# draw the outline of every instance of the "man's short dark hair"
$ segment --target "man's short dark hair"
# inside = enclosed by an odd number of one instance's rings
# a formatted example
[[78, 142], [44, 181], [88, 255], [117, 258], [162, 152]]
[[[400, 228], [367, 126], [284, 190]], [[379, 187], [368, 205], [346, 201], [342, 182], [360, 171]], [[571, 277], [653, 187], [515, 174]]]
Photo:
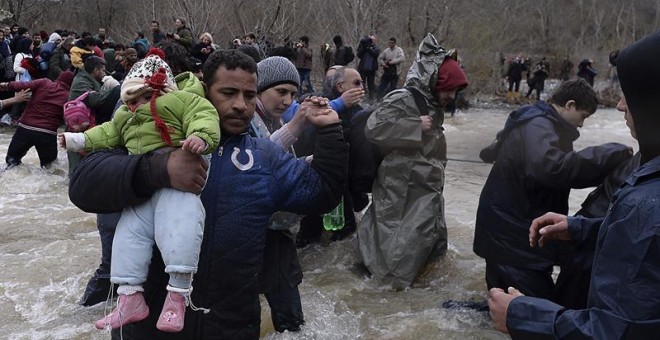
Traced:
[[253, 32], [249, 32], [244, 36], [250, 38], [254, 40], [256, 40], [256, 36]]
[[579, 78], [579, 79], [565, 81], [556, 89], [548, 101], [549, 103], [564, 106], [569, 100], [574, 100], [576, 104], [576, 109], [593, 113], [597, 110], [598, 102], [597, 96], [591, 85], [583, 79]]
[[333, 42], [337, 45], [341, 44], [342, 42], [343, 44], [342, 37], [339, 35], [335, 35], [333, 38]]
[[155, 20], [152, 20], [151, 23], [155, 23], [157, 26], [161, 26], [160, 25], [159, 21]]
[[91, 73], [95, 70], [102, 66], [106, 65], [105, 61], [101, 58], [97, 56], [91, 55], [93, 56], [85, 57], [84, 60], [84, 68], [86, 72]]
[[246, 54], [252, 58], [257, 63], [261, 61], [261, 57], [258, 50], [254, 46], [248, 45], [241, 45], [237, 47], [238, 50]]
[[394, 42], [396, 45], [396, 38], [394, 37], [392, 37], [388, 40]]
[[211, 86], [215, 81], [215, 72], [222, 66], [229, 70], [233, 70], [239, 68], [250, 73], [257, 74], [257, 64], [250, 56], [236, 49], [221, 49], [211, 54], [205, 63], [203, 69], [203, 80], [207, 86]]
[[309, 38], [307, 36], [304, 36], [300, 37], [300, 39], [303, 43], [308, 44], [309, 44]]
[[139, 31], [137, 32], [136, 33], [139, 38], [145, 38], [145, 36], [143, 32]]
[[19, 27], [17, 33], [19, 35], [24, 35], [24, 34], [28, 33], [28, 29], [24, 27]]
[[91, 32], [85, 31], [81, 33], [81, 38], [83, 38], [84, 40], [85, 37], [92, 36]]
[[97, 44], [97, 42], [95, 38], [94, 39], [91, 35], [89, 36], [85, 36], [85, 37], [81, 39], [81, 42], [82, 46], [96, 46]]

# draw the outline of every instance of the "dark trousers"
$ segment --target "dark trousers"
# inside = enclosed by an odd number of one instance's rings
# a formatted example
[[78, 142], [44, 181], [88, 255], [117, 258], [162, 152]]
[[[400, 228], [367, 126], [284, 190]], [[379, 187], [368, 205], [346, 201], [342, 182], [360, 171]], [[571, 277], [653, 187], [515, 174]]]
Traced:
[[527, 296], [547, 299], [570, 309], [585, 309], [588, 294], [591, 272], [590, 265], [585, 265], [588, 257], [576, 255], [569, 260], [568, 256], [561, 266], [561, 271], [555, 284], [552, 279], [552, 267], [542, 270], [538, 270], [487, 262], [486, 269], [486, 281], [488, 288], [500, 288], [506, 291], [510, 287], [514, 287]]
[[121, 216], [120, 212], [115, 213], [105, 214], [97, 214], [97, 228], [99, 232], [101, 243], [101, 263], [96, 272], [99, 277], [110, 279], [110, 267], [113, 241], [116, 228]]
[[367, 70], [362, 70], [360, 71], [359, 72], [361, 77], [366, 84], [367, 88], [367, 95], [369, 100], [373, 100], [376, 99], [377, 95], [375, 82], [375, 78], [376, 70], [371, 71]]
[[299, 290], [297, 286], [291, 287], [285, 283], [280, 286], [278, 291], [264, 294], [271, 310], [271, 317], [273, 324], [275, 330], [279, 332], [290, 331], [298, 331], [304, 323], [304, 318]]
[[101, 241], [101, 263], [88, 282], [84, 293], [79, 302], [82, 306], [91, 306], [106, 300], [111, 286], [110, 282], [111, 272], [111, 262], [112, 246], [115, 230], [122, 213], [117, 213], [103, 214], [97, 214], [97, 227]]
[[314, 92], [310, 77], [311, 73], [311, 69], [297, 69], [300, 77], [300, 84], [298, 89], [298, 93], [299, 95], [303, 94], [302, 87], [304, 83], [306, 87], [306, 93], [312, 93]]
[[394, 90], [398, 87], [398, 79], [399, 79], [398, 75], [391, 75], [383, 74], [380, 80], [379, 93], [379, 97], [382, 98], [388, 93]]
[[509, 82], [509, 86], [508, 91], [513, 91], [515, 88], [515, 92], [519, 92], [519, 90], [521, 79], [516, 80], [510, 79], [507, 81]]
[[27, 153], [31, 147], [35, 147], [42, 167], [46, 166], [54, 161], [57, 157], [57, 136], [43, 132], [30, 130], [19, 126], [13, 136], [8, 148], [6, 159], [7, 167], [13, 166], [21, 164], [21, 160]]
[[260, 290], [265, 296], [269, 305], [274, 329], [279, 332], [290, 331], [296, 331], [305, 323], [300, 295], [298, 287], [302, 280], [302, 271], [298, 257], [293, 235], [290, 231], [286, 230], [281, 231], [268, 229], [266, 233], [266, 239], [264, 251], [264, 259], [260, 276]]
[[508, 287], [513, 287], [517, 289], [522, 293], [527, 296], [549, 299], [553, 298], [554, 283], [552, 279], [552, 265], [543, 270], [538, 270], [502, 264], [486, 261], [486, 281], [488, 289], [495, 288], [500, 288], [507, 292]]

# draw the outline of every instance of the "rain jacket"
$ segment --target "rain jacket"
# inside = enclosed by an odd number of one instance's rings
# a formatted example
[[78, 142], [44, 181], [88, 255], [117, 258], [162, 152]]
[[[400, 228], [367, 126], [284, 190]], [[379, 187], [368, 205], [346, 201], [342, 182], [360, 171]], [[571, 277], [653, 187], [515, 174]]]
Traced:
[[660, 152], [660, 116], [658, 112], [660, 101], [657, 96], [660, 86], [657, 82], [660, 72], [657, 59], [660, 54], [660, 31], [657, 31], [619, 52], [616, 64], [622, 89], [634, 122], [636, 137], [639, 143], [642, 165], [628, 178], [615, 194], [605, 219], [569, 218], [569, 232], [572, 239], [578, 246], [590, 243], [596, 244], [587, 308], [583, 310], [569, 310], [548, 301], [526, 297], [519, 297], [512, 300], [508, 308], [507, 327], [513, 339], [656, 339], [660, 333], [660, 247]]
[[[206, 151], [210, 152], [217, 147], [220, 139], [219, 119], [216, 111], [212, 104], [204, 97], [204, 92], [201, 82], [189, 71], [176, 76], [177, 85], [180, 90], [164, 94], [156, 99], [156, 110], [168, 127], [172, 146], [178, 146], [182, 140], [191, 135], [197, 136], [204, 140], [208, 147]], [[116, 112], [112, 120], [84, 132], [86, 150], [90, 151], [125, 146], [131, 154], [143, 154], [167, 145], [156, 128], [148, 102], [140, 107], [135, 112], [131, 112], [126, 105], [122, 105]]]
[[603, 219], [569, 218], [569, 234], [578, 247], [596, 242], [596, 249], [586, 310], [570, 310], [546, 300], [529, 297], [514, 298], [508, 308], [507, 327], [513, 339], [653, 339], [660, 334], [660, 258], [660, 163], [659, 156], [636, 170], [625, 182], [616, 194], [607, 216]]
[[442, 127], [444, 114], [431, 91], [436, 85], [438, 69], [447, 53], [432, 35], [428, 34], [418, 48], [416, 59], [408, 73], [405, 86], [417, 89], [426, 99], [433, 124], [431, 131], [423, 133], [420, 112], [411, 92], [405, 89], [396, 90], [388, 94], [368, 119], [365, 130], [366, 137], [381, 148], [385, 156], [379, 168], [372, 192], [373, 203], [369, 208], [358, 226], [359, 251], [366, 266], [375, 277], [397, 288], [405, 288], [411, 285], [433, 253], [444, 254], [447, 246], [447, 235], [444, 212], [444, 199], [442, 195], [444, 183], [444, 163], [446, 159], [446, 143]]
[[577, 128], [564, 120], [552, 106], [541, 100], [533, 105], [524, 106], [510, 114], [502, 132], [498, 133], [499, 152], [481, 194], [477, 214], [473, 249], [476, 254], [488, 261], [530, 269], [543, 270], [557, 263], [558, 249], [555, 245], [538, 248], [529, 248], [528, 230], [532, 220], [550, 211], [564, 214], [568, 213], [568, 199], [571, 188], [585, 188], [599, 185], [617, 166], [631, 157], [628, 147], [617, 143], [610, 143], [599, 146], [589, 147], [577, 152], [573, 150], [573, 141], [580, 137]]

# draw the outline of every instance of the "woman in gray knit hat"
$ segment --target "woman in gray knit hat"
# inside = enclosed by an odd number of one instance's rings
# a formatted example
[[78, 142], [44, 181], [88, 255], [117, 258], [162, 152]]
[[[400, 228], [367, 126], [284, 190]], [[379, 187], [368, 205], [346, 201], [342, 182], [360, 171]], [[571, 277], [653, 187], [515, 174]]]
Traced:
[[295, 98], [300, 81], [299, 75], [293, 63], [284, 57], [275, 56], [264, 59], [257, 64], [258, 69], [257, 72], [258, 77], [257, 90], [258, 95], [257, 110], [258, 116], [263, 120], [267, 127], [269, 132], [272, 133], [282, 127], [283, 123], [281, 119], [282, 115], [293, 102]]
[[[279, 211], [271, 219], [267, 233], [264, 251], [264, 260], [260, 277], [261, 285], [260, 290], [266, 297], [270, 306], [273, 325], [278, 332], [291, 331], [297, 331], [304, 322], [302, 308], [298, 286], [302, 281], [302, 273], [297, 254], [293, 235], [287, 228], [291, 227], [299, 222], [299, 216]], [[257, 105], [251, 128], [253, 134], [258, 137], [267, 137], [272, 134], [271, 141], [276, 137], [278, 143], [293, 152], [291, 145], [295, 142], [300, 131], [292, 126], [293, 121], [283, 126], [282, 115], [294, 101], [300, 81], [298, 72], [293, 63], [284, 57], [275, 56], [264, 59], [257, 64], [257, 74], [258, 78], [257, 87]]]

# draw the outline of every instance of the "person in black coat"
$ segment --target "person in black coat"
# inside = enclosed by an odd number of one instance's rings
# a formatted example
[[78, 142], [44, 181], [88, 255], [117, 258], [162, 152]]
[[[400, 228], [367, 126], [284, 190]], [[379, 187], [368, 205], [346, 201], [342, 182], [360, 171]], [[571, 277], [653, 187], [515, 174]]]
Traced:
[[579, 137], [578, 127], [582, 126], [584, 120], [596, 111], [597, 103], [596, 93], [583, 79], [564, 82], [547, 102], [539, 101], [533, 105], [524, 106], [510, 114], [504, 128], [497, 136], [498, 151], [492, 168], [480, 196], [475, 227], [474, 252], [486, 260], [486, 282], [489, 289], [515, 287], [526, 295], [553, 299], [554, 284], [551, 276], [553, 267], [558, 262], [559, 250], [556, 246], [532, 249], [528, 245], [528, 229], [533, 219], [549, 211], [567, 213], [569, 192], [573, 188], [584, 188], [598, 185], [615, 167], [632, 156], [630, 147], [616, 143], [610, 143], [577, 151], [573, 151], [573, 141]]

